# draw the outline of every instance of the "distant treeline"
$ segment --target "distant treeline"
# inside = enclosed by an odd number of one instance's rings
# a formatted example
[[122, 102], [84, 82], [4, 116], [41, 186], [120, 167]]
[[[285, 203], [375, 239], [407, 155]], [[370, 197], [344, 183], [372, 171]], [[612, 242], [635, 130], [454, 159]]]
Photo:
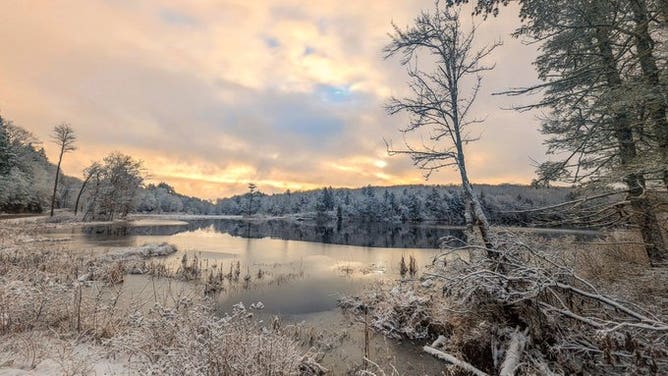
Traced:
[[[333, 219], [371, 221], [404, 222], [436, 221], [456, 225], [464, 225], [464, 200], [460, 188], [456, 186], [428, 185], [408, 185], [408, 186], [348, 188], [325, 188], [318, 190], [267, 195], [256, 193], [251, 201], [250, 193], [216, 201], [215, 213], [241, 215], [250, 214], [275, 215], [310, 214], [316, 217], [328, 217]], [[534, 222], [532, 218], [521, 210], [555, 205], [573, 198], [573, 191], [567, 188], [533, 188], [525, 185], [476, 185], [475, 189], [492, 223], [511, 225], [521, 225]]]
[[216, 206], [213, 202], [190, 196], [177, 193], [174, 188], [166, 183], [162, 182], [156, 185], [154, 184], [149, 184], [139, 193], [137, 211], [143, 213], [180, 213], [204, 215], [209, 215], [222, 214], [216, 210]]
[[[325, 219], [335, 219], [374, 222], [411, 222], [434, 221], [456, 225], [464, 225], [464, 203], [460, 188], [456, 186], [428, 185], [416, 185], [385, 187], [341, 188], [325, 188], [317, 190], [281, 193], [268, 195], [260, 192], [248, 193], [212, 202], [175, 193], [175, 189], [164, 182], [157, 185], [150, 184], [140, 193], [137, 211], [144, 213], [175, 213], [230, 215], [256, 215], [279, 216], [292, 215]], [[549, 206], [564, 202], [574, 197], [573, 190], [566, 188], [535, 188], [527, 186], [506, 184], [502, 185], [476, 185], [475, 189], [491, 221], [496, 224], [523, 225], [535, 222], [531, 216], [523, 210]]]
[[[73, 209], [79, 196], [79, 212], [86, 219], [112, 219], [132, 212], [151, 213], [183, 213], [205, 215], [258, 215], [279, 216], [290, 215], [328, 219], [352, 220], [371, 222], [411, 222], [434, 221], [456, 225], [464, 224], [464, 201], [459, 186], [419, 185], [386, 187], [332, 188], [267, 195], [256, 191], [219, 200], [214, 202], [179, 194], [167, 183], [143, 185], [140, 163], [127, 156], [114, 152], [101, 161], [94, 163], [84, 171], [83, 180], [62, 175], [55, 197], [55, 207]], [[42, 212], [49, 207], [56, 166], [48, 161], [40, 142], [28, 131], [0, 117], [0, 212]], [[475, 185], [475, 191], [491, 221], [496, 224], [521, 225], [534, 223], [535, 219], [523, 210], [559, 204], [574, 197], [573, 190], [566, 188], [537, 188], [519, 185]], [[88, 185], [82, 189], [84, 181]]]

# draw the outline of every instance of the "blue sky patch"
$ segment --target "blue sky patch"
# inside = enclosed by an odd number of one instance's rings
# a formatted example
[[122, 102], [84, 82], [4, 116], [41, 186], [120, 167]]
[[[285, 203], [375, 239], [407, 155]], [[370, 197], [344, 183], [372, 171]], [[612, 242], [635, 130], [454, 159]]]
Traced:
[[349, 86], [336, 86], [324, 84], [317, 84], [314, 90], [316, 95], [322, 100], [328, 102], [341, 103], [350, 101], [352, 98], [352, 94], [350, 90]]

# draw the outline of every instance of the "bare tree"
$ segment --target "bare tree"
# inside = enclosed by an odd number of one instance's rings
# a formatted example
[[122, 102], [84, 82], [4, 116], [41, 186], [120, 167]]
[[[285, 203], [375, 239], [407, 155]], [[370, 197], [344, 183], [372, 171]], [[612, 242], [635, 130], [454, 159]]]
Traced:
[[76, 148], [74, 145], [76, 138], [74, 131], [69, 124], [63, 123], [54, 127], [51, 137], [54, 142], [58, 145], [60, 149], [59, 156], [55, 178], [53, 192], [51, 202], [50, 216], [54, 216], [55, 200], [59, 178], [61, 162], [64, 154], [75, 150]]
[[102, 165], [98, 162], [94, 162], [84, 170], [84, 174], [85, 178], [81, 186], [79, 191], [75, 203], [74, 212], [75, 216], [78, 212], [78, 209], [81, 196], [84, 191], [87, 184], [94, 176], [98, 176], [102, 170]]
[[[404, 30], [393, 24], [394, 31], [391, 35], [392, 41], [383, 49], [386, 59], [396, 55], [401, 55], [401, 64], [407, 67], [411, 95], [404, 98], [392, 98], [386, 106], [388, 114], [408, 113], [409, 124], [403, 129], [405, 149], [397, 150], [388, 143], [389, 154], [408, 154], [416, 166], [425, 171], [426, 179], [435, 171], [445, 167], [454, 167], [459, 171], [467, 206], [467, 212], [478, 229], [487, 248], [491, 250], [493, 246], [489, 229], [489, 222], [472, 187], [466, 167], [464, 145], [475, 140], [468, 132], [469, 126], [483, 121], [470, 117], [470, 112], [481, 87], [482, 73], [494, 67], [482, 65], [482, 60], [502, 43], [496, 42], [477, 50], [473, 46], [475, 27], [468, 32], [463, 31], [457, 12], [437, 1], [433, 12], [423, 11], [416, 19], [413, 25]], [[418, 56], [435, 59], [434, 69], [428, 72], [421, 69], [418, 63]], [[427, 135], [418, 146], [405, 137], [410, 133]], [[470, 88], [464, 90], [471, 81]], [[496, 255], [490, 251], [490, 256]]]
[[124, 217], [136, 208], [139, 193], [143, 183], [144, 175], [142, 162], [131, 157], [117, 152], [113, 152], [104, 158], [102, 162], [92, 164], [85, 172], [94, 182], [92, 189], [87, 193], [88, 199], [88, 207], [84, 215], [84, 220], [103, 220], [112, 221], [117, 216]]

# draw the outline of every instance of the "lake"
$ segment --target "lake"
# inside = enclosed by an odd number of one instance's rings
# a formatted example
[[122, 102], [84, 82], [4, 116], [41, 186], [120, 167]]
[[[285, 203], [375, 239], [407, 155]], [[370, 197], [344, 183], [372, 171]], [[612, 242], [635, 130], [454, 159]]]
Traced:
[[[82, 248], [134, 247], [149, 243], [167, 242], [177, 246], [178, 252], [162, 260], [171, 268], [177, 269], [186, 255], [189, 264], [195, 260], [206, 273], [213, 271], [228, 273], [239, 264], [240, 276], [238, 283], [226, 282], [223, 292], [216, 293], [215, 298], [221, 314], [231, 311], [232, 306], [241, 302], [247, 307], [254, 303], [262, 302], [264, 309], [254, 312], [259, 319], [270, 320], [275, 314], [288, 323], [299, 323], [316, 328], [336, 338], [336, 348], [327, 355], [323, 362], [326, 367], [333, 368], [336, 374], [344, 373], [348, 365], [360, 362], [363, 339], [361, 324], [353, 323], [339, 312], [336, 305], [337, 299], [343, 295], [353, 295], [375, 283], [400, 279], [399, 265], [403, 256], [407, 264], [410, 257], [415, 259], [420, 272], [440, 253], [438, 247], [441, 239], [464, 240], [465, 236], [463, 229], [437, 225], [422, 225], [370, 223], [319, 223], [279, 220], [204, 219], [181, 221], [142, 219], [127, 224], [99, 225], [77, 227], [67, 233], [59, 232], [51, 234]], [[402, 374], [438, 374], [442, 368], [441, 362], [420, 351], [422, 343], [414, 344], [387, 340], [378, 334], [372, 337], [372, 357], [394, 364]], [[125, 284], [133, 290], [145, 289], [150, 282], [144, 276], [128, 276]], [[554, 237], [554, 233], [547, 231], [544, 236]]]
[[229, 289], [219, 297], [222, 310], [230, 309], [231, 305], [241, 302], [245, 304], [262, 301], [268, 314], [305, 314], [334, 310], [337, 298], [344, 294], [353, 294], [369, 283], [382, 279], [398, 279], [400, 261], [403, 255], [407, 263], [411, 255], [416, 260], [419, 270], [430, 264], [438, 252], [439, 239], [446, 237], [464, 239], [463, 229], [434, 226], [389, 225], [377, 223], [369, 224], [322, 225], [281, 220], [246, 221], [242, 220], [213, 219], [184, 222], [141, 220], [125, 225], [99, 225], [76, 228], [68, 235], [69, 241], [85, 247], [129, 247], [152, 243], [167, 242], [176, 245], [179, 251], [164, 261], [177, 268], [185, 253], [191, 261], [195, 256], [205, 268], [228, 271], [231, 265], [240, 264], [242, 277], [248, 274], [252, 279], [246, 288]]

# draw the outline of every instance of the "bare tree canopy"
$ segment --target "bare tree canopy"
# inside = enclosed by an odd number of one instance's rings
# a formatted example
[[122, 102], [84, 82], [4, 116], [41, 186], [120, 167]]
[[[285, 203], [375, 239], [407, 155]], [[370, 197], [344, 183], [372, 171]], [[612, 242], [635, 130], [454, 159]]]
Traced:
[[76, 150], [75, 141], [76, 143], [76, 138], [75, 133], [70, 124], [66, 123], [62, 123], [55, 126], [52, 132], [51, 137], [54, 143], [60, 146], [61, 149], [64, 153], [69, 152]]
[[74, 131], [68, 123], [63, 123], [54, 127], [51, 137], [54, 143], [56, 143], [59, 147], [59, 157], [54, 182], [53, 192], [51, 200], [50, 216], [53, 216], [56, 202], [56, 195], [60, 172], [60, 168], [63, 156], [66, 153], [76, 150], [75, 144], [76, 138]]
[[117, 152], [113, 152], [104, 158], [102, 162], [94, 162], [84, 170], [86, 186], [91, 188], [86, 190], [85, 196], [87, 207], [84, 216], [84, 220], [112, 220], [118, 217], [124, 217], [134, 210], [138, 203], [138, 196], [144, 180], [144, 171], [142, 162], [131, 157]]
[[[391, 155], [408, 154], [416, 166], [425, 171], [426, 179], [435, 171], [445, 167], [454, 167], [459, 171], [464, 192], [468, 202], [467, 211], [478, 228], [487, 247], [493, 248], [489, 233], [489, 224], [478, 199], [474, 193], [467, 173], [464, 149], [464, 145], [475, 140], [468, 132], [469, 125], [483, 122], [473, 118], [470, 113], [481, 86], [481, 74], [494, 68], [482, 64], [482, 60], [490, 55], [501, 43], [497, 42], [477, 50], [473, 47], [475, 28], [468, 32], [462, 30], [458, 12], [437, 1], [432, 12], [423, 11], [416, 19], [413, 25], [403, 30], [395, 25], [391, 43], [384, 48], [385, 58], [400, 55], [402, 65], [406, 66], [409, 79], [410, 95], [404, 98], [392, 98], [385, 107], [390, 115], [404, 113], [409, 116], [408, 125], [401, 130], [404, 134], [405, 149], [395, 149], [388, 142], [388, 150]], [[435, 59], [434, 70], [424, 71], [417, 59], [423, 57]], [[426, 135], [419, 144], [410, 141], [406, 136], [411, 133]]]

